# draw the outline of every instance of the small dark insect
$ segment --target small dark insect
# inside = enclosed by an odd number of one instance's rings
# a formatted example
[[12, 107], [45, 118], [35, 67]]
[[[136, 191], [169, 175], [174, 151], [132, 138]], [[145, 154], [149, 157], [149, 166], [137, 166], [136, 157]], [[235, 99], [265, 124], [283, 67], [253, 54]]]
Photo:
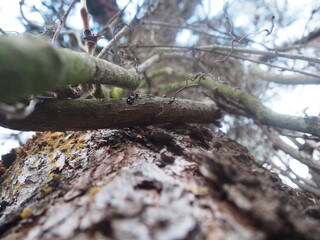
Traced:
[[128, 96], [126, 101], [128, 105], [129, 103], [130, 105], [133, 104], [134, 100], [140, 98], [141, 98], [141, 94], [137, 93], [133, 94], [129, 94], [129, 96]]
[[136, 99], [141, 98], [142, 98], [142, 95], [138, 93], [135, 94]]
[[129, 105], [133, 104], [133, 103], [135, 99], [135, 95], [131, 94], [127, 97], [126, 103], [127, 101], [127, 104], [131, 104]]

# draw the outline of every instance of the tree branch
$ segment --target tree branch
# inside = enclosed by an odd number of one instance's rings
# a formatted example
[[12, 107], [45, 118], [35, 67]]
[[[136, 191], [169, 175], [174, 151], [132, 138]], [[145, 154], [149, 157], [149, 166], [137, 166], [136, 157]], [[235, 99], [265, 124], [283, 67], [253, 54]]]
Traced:
[[306, 154], [304, 154], [297, 149], [294, 148], [287, 144], [280, 138], [278, 134], [276, 134], [273, 130], [269, 129], [269, 130], [264, 127], [260, 126], [263, 131], [268, 137], [271, 141], [273, 145], [273, 148], [282, 150], [284, 152], [289, 155], [293, 158], [308, 166], [310, 168], [315, 170], [320, 171], [320, 164], [312, 159], [311, 157]]
[[285, 58], [310, 62], [316, 63], [320, 63], [320, 58], [308, 56], [306, 56], [299, 54], [292, 54], [284, 53], [276, 51], [267, 51], [251, 49], [231, 46], [213, 45], [208, 45], [193, 47], [176, 46], [162, 45], [121, 45], [120, 47], [144, 48], [153, 48], [163, 52], [167, 51], [171, 52], [174, 51], [178, 52], [185, 51], [203, 51], [207, 52], [218, 51], [232, 51], [232, 53], [243, 53], [255, 55], [262, 55], [270, 58], [273, 57], [280, 57]]
[[[206, 81], [206, 85], [208, 88], [215, 89], [216, 93], [220, 94], [228, 98], [233, 100], [237, 103], [241, 103], [252, 118], [256, 118], [259, 122], [266, 125], [271, 126], [303, 132], [312, 134], [316, 136], [320, 136], [320, 118], [313, 116], [304, 117], [292, 116], [284, 114], [280, 114], [273, 111], [262, 104], [258, 99], [243, 91], [224, 84], [217, 81]], [[217, 98], [213, 100], [218, 101]]]
[[100, 58], [105, 58], [107, 55], [109, 50], [124, 36], [131, 30], [134, 28], [138, 21], [135, 17], [134, 19], [132, 19], [128, 25], [124, 25], [124, 26], [110, 41], [100, 52], [97, 57]]
[[199, 102], [187, 100], [176, 99], [173, 104], [168, 104], [169, 100], [165, 98], [144, 96], [146, 97], [136, 99], [132, 105], [127, 104], [125, 99], [109, 99], [91, 100], [85, 99], [61, 100], [47, 100], [37, 105], [34, 111], [27, 118], [19, 120], [7, 120], [4, 116], [0, 116], [0, 125], [4, 127], [18, 130], [35, 131], [56, 131], [79, 130], [86, 130], [108, 128], [128, 127], [137, 125], [141, 126], [145, 125], [167, 123], [181, 123], [185, 122], [194, 123], [215, 123], [220, 117], [220, 112], [215, 104], [206, 104]]
[[249, 69], [250, 73], [264, 80], [281, 84], [291, 84], [295, 85], [302, 84], [306, 85], [307, 84], [320, 84], [320, 76], [319, 74], [319, 78], [314, 77], [306, 76], [302, 74], [287, 75], [281, 74], [277, 74], [269, 72], [265, 72], [258, 68], [259, 67], [255, 64], [254, 64], [249, 67]]
[[[137, 67], [137, 71], [140, 73], [145, 71], [156, 63], [157, 63], [164, 59], [177, 58], [186, 58], [186, 54], [185, 53], [177, 52], [179, 53], [172, 52], [174, 53], [162, 53], [156, 54], [152, 56], [146, 60], [141, 64]], [[134, 68], [130, 69], [132, 70], [136, 69]]]
[[[276, 68], [281, 70], [279, 71], [287, 71], [301, 74], [301, 76], [307, 76], [315, 78], [320, 78], [320, 75], [308, 72], [302, 71], [297, 69], [293, 69], [288, 67], [281, 66], [269, 63], [264, 61], [256, 60], [253, 59], [248, 57], [242, 57], [238, 55], [231, 55], [230, 58], [233, 58], [251, 62], [259, 65], [263, 64], [262, 65], [268, 66], [272, 68]], [[219, 51], [213, 51], [213, 53], [217, 53], [217, 54], [226, 56], [228, 55], [227, 53], [223, 53]]]
[[[186, 56], [193, 56], [195, 51], [204, 51], [230, 57], [231, 58], [240, 59], [242, 60], [265, 65], [273, 68], [277, 68], [283, 71], [288, 71], [298, 73], [301, 75], [295, 75], [296, 77], [300, 76], [304, 79], [301, 84], [315, 84], [320, 82], [320, 75], [290, 68], [276, 65], [248, 58], [249, 57], [242, 57], [238, 55], [230, 55], [230, 53], [224, 53], [220, 51], [214, 51], [202, 50], [197, 48], [191, 47], [172, 47], [172, 51], [169, 53], [167, 48], [155, 48], [151, 53], [158, 52], [163, 49], [165, 51], [161, 53], [156, 53], [151, 57], [141, 64], [139, 65], [138, 69], [139, 73], [144, 71], [150, 67], [155, 63], [168, 58], [181, 58], [186, 59]], [[299, 84], [294, 82], [294, 79], [290, 80], [290, 77], [286, 77], [287, 80], [280, 81], [274, 80], [274, 82], [286, 84]], [[127, 45], [117, 46], [120, 47], [128, 47]], [[134, 47], [143, 47], [141, 46], [131, 46]], [[288, 83], [284, 82], [288, 81]]]
[[117, 33], [110, 41], [101, 51], [98, 55], [97, 57], [100, 58], [105, 58], [107, 55], [109, 50], [114, 47], [119, 40], [128, 33], [133, 30], [138, 23], [143, 19], [149, 15], [158, 7], [159, 3], [159, 1], [157, 0], [149, 6], [148, 7], [144, 12], [140, 18], [137, 17], [139, 10], [136, 15], [136, 16]]
[[[320, 196], [320, 190], [309, 183], [306, 182], [306, 179], [304, 179], [300, 177], [292, 171], [292, 170], [289, 165], [285, 163], [280, 156], [277, 156], [279, 161], [286, 167], [286, 170], [284, 170], [280, 167], [275, 164], [271, 161], [268, 161], [268, 165], [269, 163], [273, 168], [278, 170], [282, 175], [286, 177], [295, 184], [302, 189], [311, 193], [312, 193], [317, 196]], [[290, 175], [293, 174], [294, 176], [294, 177]], [[289, 170], [291, 174], [288, 173]]]
[[274, 51], [265, 51], [252, 49], [236, 47], [229, 46], [213, 45], [209, 45], [207, 46], [203, 46], [199, 47], [200, 49], [213, 50], [233, 51], [235, 54], [235, 52], [252, 54], [257, 55], [262, 55], [268, 57], [280, 57], [287, 58], [295, 60], [308, 61], [306, 62], [320, 63], [320, 58], [314, 57], [305, 56], [300, 54], [293, 54], [285, 53]]
[[291, 54], [274, 51], [265, 51], [252, 49], [236, 47], [229, 46], [213, 45], [207, 45], [209, 46], [204, 46], [198, 47], [199, 49], [210, 50], [218, 50], [231, 51], [231, 50], [235, 53], [245, 53], [257, 55], [262, 55], [268, 57], [281, 57], [295, 60], [308, 61], [306, 62], [320, 63], [320, 58], [308, 56], [306, 56], [298, 54]]
[[138, 74], [133, 71], [129, 71], [123, 68], [101, 59], [89, 55], [85, 53], [80, 53], [65, 49], [60, 49], [54, 48], [44, 41], [38, 38], [27, 36], [4, 36], [0, 38], [0, 101], [9, 101], [42, 93], [46, 91], [68, 85], [83, 83], [96, 83], [112, 85], [133, 90], [138, 87], [140, 80]]
[[60, 34], [62, 28], [65, 26], [66, 22], [66, 21], [71, 10], [75, 4], [78, 0], [73, 0], [67, 10], [63, 16], [59, 25], [55, 32], [55, 33], [52, 39], [52, 44], [54, 45], [56, 42]]
[[183, 29], [189, 29], [197, 33], [209, 36], [214, 38], [218, 38], [222, 39], [231, 40], [231, 37], [227, 37], [216, 35], [210, 33], [210, 29], [204, 27], [200, 25], [196, 25], [185, 23], [176, 24], [172, 22], [165, 22], [159, 21], [145, 20], [141, 22], [143, 24], [153, 26], [158, 26], [170, 28]]

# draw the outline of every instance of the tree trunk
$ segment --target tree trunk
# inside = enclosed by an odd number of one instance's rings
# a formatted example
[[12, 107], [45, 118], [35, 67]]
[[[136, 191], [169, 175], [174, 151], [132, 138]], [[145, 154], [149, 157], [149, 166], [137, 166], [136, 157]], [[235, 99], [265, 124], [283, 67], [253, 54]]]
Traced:
[[277, 175], [263, 168], [256, 163], [247, 149], [219, 133], [215, 133], [201, 125], [168, 124], [154, 126], [82, 132], [46, 132], [38, 133], [23, 146], [2, 157], [2, 164], [6, 169], [1, 178], [0, 239], [117, 239], [121, 240], [134, 239], [275, 239], [320, 239], [320, 214], [312, 197], [298, 190], [291, 189], [283, 184]]

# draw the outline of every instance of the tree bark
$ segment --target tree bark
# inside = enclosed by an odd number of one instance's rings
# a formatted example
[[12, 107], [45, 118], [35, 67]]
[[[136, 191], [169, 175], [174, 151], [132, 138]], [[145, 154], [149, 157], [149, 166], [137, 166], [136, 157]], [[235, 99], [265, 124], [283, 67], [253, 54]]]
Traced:
[[221, 112], [214, 103], [208, 104], [200, 102], [180, 99], [176, 99], [172, 104], [169, 104], [170, 100], [165, 98], [146, 96], [136, 98], [131, 104], [126, 103], [126, 99], [105, 99], [91, 100], [85, 99], [63, 100], [47, 100], [38, 104], [33, 112], [28, 117], [21, 119], [8, 119], [4, 116], [0, 116], [0, 126], [16, 130], [33, 131], [52, 131], [85, 130], [108, 128], [114, 128], [136, 126], [142, 126], [163, 123], [214, 123], [218, 124], [221, 117]]
[[85, 53], [81, 53], [65, 49], [54, 48], [42, 39], [29, 36], [6, 36], [0, 38], [0, 101], [7, 101], [18, 100], [22, 98], [43, 93], [46, 91], [51, 91], [57, 88], [73, 84], [90, 83], [95, 83], [111, 85], [133, 90], [139, 87], [140, 79], [137, 73], [133, 71], [129, 71], [123, 68], [104, 60], [97, 58]]
[[24, 145], [3, 157], [3, 164], [7, 168], [1, 178], [0, 239], [126, 239], [281, 239], [320, 239], [320, 213], [313, 198], [298, 190], [292, 189], [284, 185], [277, 175], [263, 168], [256, 163], [247, 149], [219, 133], [215, 133], [202, 125], [171, 124], [153, 126], [83, 132], [46, 132], [38, 133]]

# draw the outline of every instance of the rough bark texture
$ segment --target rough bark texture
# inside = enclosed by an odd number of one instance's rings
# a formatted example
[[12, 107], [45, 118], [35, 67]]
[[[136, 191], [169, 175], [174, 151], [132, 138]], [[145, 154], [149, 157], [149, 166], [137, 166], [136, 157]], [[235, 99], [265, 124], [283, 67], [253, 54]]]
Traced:
[[320, 233], [319, 211], [312, 197], [283, 185], [278, 176], [257, 165], [247, 149], [231, 140], [202, 126], [181, 124], [177, 125], [167, 125], [84, 132], [72, 132], [38, 133], [22, 147], [3, 157], [3, 164], [7, 169], [1, 178], [0, 239], [125, 239], [255, 239], [319, 239]]

